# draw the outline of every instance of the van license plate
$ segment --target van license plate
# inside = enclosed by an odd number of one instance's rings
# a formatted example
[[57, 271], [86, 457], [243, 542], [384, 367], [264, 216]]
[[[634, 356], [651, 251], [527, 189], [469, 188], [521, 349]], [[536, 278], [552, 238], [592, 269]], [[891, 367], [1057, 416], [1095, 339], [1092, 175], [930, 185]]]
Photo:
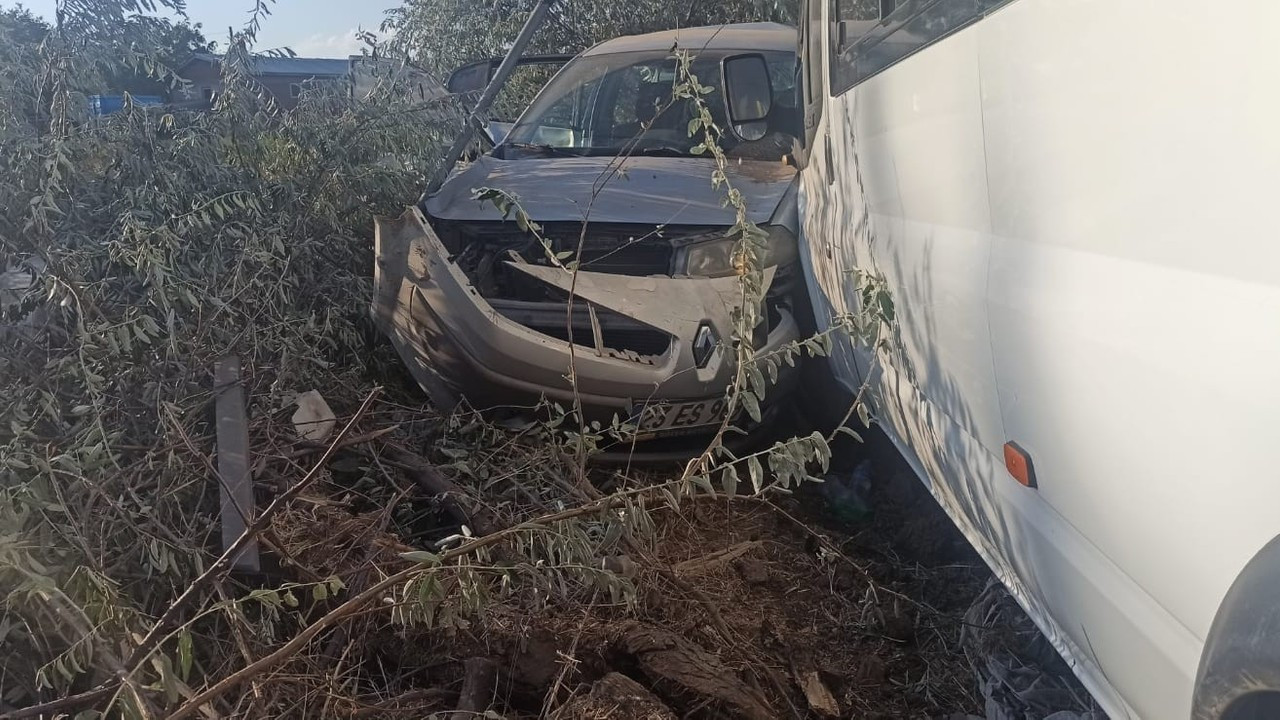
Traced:
[[656, 433], [719, 424], [724, 421], [728, 404], [726, 398], [715, 398], [700, 401], [667, 403], [650, 402], [637, 412], [633, 411], [632, 416], [640, 433]]

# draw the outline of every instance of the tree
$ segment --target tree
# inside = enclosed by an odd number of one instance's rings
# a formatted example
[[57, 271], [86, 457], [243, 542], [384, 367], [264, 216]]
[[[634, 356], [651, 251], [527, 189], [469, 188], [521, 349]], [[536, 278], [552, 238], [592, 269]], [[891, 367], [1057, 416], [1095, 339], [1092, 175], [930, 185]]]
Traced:
[[[204, 428], [207, 393], [183, 409], [217, 357], [234, 352], [272, 370], [282, 387], [320, 387], [332, 403], [363, 392], [365, 366], [393, 367], [386, 351], [370, 352], [366, 340], [374, 214], [400, 210], [419, 193], [441, 155], [438, 124], [458, 124], [408, 88], [387, 84], [359, 102], [335, 88], [310, 89], [297, 109], [283, 113], [248, 75], [250, 38], [242, 32], [228, 42], [224, 92], [209, 113], [161, 112], [136, 107], [87, 123], [85, 95], [160, 68], [199, 41], [181, 27], [135, 17], [147, 8], [178, 11], [182, 0], [67, 0], [52, 28], [22, 10], [0, 12], [0, 273], [30, 274], [31, 285], [14, 302], [12, 292], [0, 293], [0, 488], [0, 714], [92, 686], [125, 663], [139, 672], [129, 686], [157, 683], [150, 652], [137, 652], [138, 637], [207, 563], [206, 543], [211, 531], [203, 464], [184, 471], [166, 460], [136, 476], [151, 455], [121, 448], [132, 443], [169, 445], [188, 412]], [[218, 653], [220, 631], [212, 628], [164, 650], [168, 688], [176, 671], [195, 681], [207, 649]], [[147, 690], [120, 700], [104, 717], [161, 717], [169, 700]], [[55, 469], [44, 458], [89, 458], [93, 460]], [[66, 501], [55, 512], [52, 491]]]
[[123, 36], [135, 50], [142, 50], [149, 59], [148, 63], [125, 68], [108, 78], [106, 89], [110, 92], [126, 91], [133, 94], [151, 95], [164, 94], [173, 79], [167, 75], [177, 70], [194, 52], [214, 52], [218, 43], [209, 41], [203, 34], [201, 23], [191, 24], [184, 20], [177, 22], [161, 17], [139, 14], [128, 18], [123, 29]]
[[[772, 21], [795, 23], [796, 0], [631, 0], [627, 2], [602, 2], [598, 0], [559, 0], [552, 9], [551, 17], [536, 38], [530, 52], [575, 53], [601, 41], [622, 35], [729, 22]], [[391, 11], [383, 29], [395, 29], [395, 44], [412, 56], [420, 65], [442, 74], [465, 62], [503, 54], [533, 8], [537, 0], [406, 0], [403, 7]]]
[[14, 7], [0, 9], [0, 37], [4, 38], [6, 44], [36, 45], [44, 39], [50, 29], [47, 23], [30, 12], [31, 11], [20, 4]]
[[[111, 94], [125, 92], [141, 95], [163, 94], [173, 80], [172, 73], [194, 52], [214, 52], [217, 46], [203, 35], [201, 25], [182, 20], [177, 21], [129, 10], [96, 27], [78, 27], [79, 15], [62, 15], [67, 26], [62, 29], [63, 37], [80, 37], [81, 43], [99, 43], [107, 61], [91, 63], [99, 71], [87, 73], [82, 88], [85, 92]], [[21, 4], [11, 8], [0, 9], [0, 54], [37, 53], [55, 28]], [[11, 54], [8, 61], [11, 66], [15, 63]]]

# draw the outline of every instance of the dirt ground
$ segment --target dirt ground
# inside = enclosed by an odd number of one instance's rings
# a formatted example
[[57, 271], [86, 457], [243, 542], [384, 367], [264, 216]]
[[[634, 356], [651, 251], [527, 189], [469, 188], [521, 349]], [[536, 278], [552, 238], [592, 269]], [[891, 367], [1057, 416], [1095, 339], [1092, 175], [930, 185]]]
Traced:
[[[632, 608], [603, 592], [569, 608], [527, 597], [495, 605], [473, 621], [458, 618], [423, 631], [380, 623], [330, 638], [325, 654], [345, 657], [341, 646], [359, 636], [361, 649], [343, 671], [370, 699], [347, 713], [353, 717], [465, 717], [450, 712], [470, 705], [476, 713], [505, 718], [548, 717], [563, 720], [697, 718], [1019, 718], [1100, 718], [1070, 673], [921, 486], [892, 454], [856, 445], [838, 451], [829, 481], [777, 502], [720, 498], [655, 512], [656, 531], [635, 557], [611, 558], [609, 568], [628, 578], [637, 591]], [[316, 576], [346, 573], [347, 585], [360, 585], [359, 567], [394, 567], [399, 554], [421, 543], [385, 510], [317, 505], [275, 524], [281, 550]], [[396, 510], [432, 538], [448, 531], [449, 519], [410, 505]]]

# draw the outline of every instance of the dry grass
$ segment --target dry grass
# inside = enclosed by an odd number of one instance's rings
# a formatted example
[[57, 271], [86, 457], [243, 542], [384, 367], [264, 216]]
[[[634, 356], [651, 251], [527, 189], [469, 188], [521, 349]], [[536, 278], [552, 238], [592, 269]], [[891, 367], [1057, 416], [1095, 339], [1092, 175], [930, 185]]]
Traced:
[[[559, 590], [535, 584], [509, 594], [495, 593], [483, 611], [436, 628], [393, 623], [389, 606], [371, 607], [254, 683], [263, 700], [246, 693], [229, 712], [245, 717], [268, 711], [274, 715], [343, 717], [375, 705], [387, 713], [449, 710], [460, 686], [462, 661], [471, 657], [493, 658], [501, 667], [495, 699], [509, 718], [550, 714], [586, 695], [596, 681], [614, 671], [634, 676], [669, 707], [692, 717], [723, 717], [724, 704], [646, 676], [624, 649], [624, 635], [637, 624], [669, 631], [714, 654], [735, 677], [760, 693], [781, 716], [811, 716], [795, 678], [816, 670], [845, 711], [859, 717], [914, 717], [976, 708], [972, 670], [959, 647], [958, 604], [938, 611], [922, 602], [932, 583], [956, 583], [953, 562], [935, 573], [923, 565], [836, 555], [826, 548], [851, 546], [850, 537], [824, 529], [796, 506], [784, 513], [764, 502], [720, 499], [691, 502], [679, 510], [653, 508], [653, 527], [624, 549], [633, 597], [614, 599], [599, 587], [569, 583]], [[338, 576], [350, 593], [407, 566], [400, 553], [429, 543], [457, 529], [393, 468], [387, 473], [382, 451], [371, 444], [339, 459], [322, 495], [304, 497], [275, 519], [269, 536], [284, 558], [279, 579], [301, 584]], [[557, 465], [555, 449], [544, 443], [511, 442], [510, 435], [460, 417], [439, 421], [452, 429], [436, 436], [428, 459], [507, 524], [582, 499], [568, 478], [573, 466]], [[934, 596], [972, 595], [982, 588], [982, 574], [969, 568], [965, 591], [935, 589]], [[328, 606], [303, 602], [293, 621], [301, 624]], [[641, 481], [613, 476], [608, 479], [622, 489]], [[465, 438], [471, 450], [464, 459], [453, 448]], [[485, 469], [524, 468], [496, 476]], [[819, 531], [828, 539], [823, 545], [813, 539]]]

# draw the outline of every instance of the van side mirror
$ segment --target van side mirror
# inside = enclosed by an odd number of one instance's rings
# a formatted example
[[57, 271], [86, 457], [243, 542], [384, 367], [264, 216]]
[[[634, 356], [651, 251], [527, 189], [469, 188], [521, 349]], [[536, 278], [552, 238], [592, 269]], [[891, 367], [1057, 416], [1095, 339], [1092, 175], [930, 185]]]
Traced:
[[767, 118], [772, 110], [773, 100], [773, 90], [768, 65], [762, 54], [744, 54], [727, 58], [723, 64], [724, 86], [730, 124], [734, 132], [745, 140], [751, 141], [763, 138], [768, 130]]
[[461, 95], [481, 92], [486, 89], [496, 68], [495, 61], [491, 60], [484, 60], [465, 65], [454, 70], [446, 82], [446, 89], [450, 94]]
[[[477, 94], [484, 91], [492, 80], [504, 58], [491, 58], [470, 63], [457, 68], [450, 75], [445, 85], [448, 93], [458, 95]], [[541, 66], [557, 69], [573, 59], [574, 55], [560, 54], [546, 54], [520, 57], [516, 67]]]

